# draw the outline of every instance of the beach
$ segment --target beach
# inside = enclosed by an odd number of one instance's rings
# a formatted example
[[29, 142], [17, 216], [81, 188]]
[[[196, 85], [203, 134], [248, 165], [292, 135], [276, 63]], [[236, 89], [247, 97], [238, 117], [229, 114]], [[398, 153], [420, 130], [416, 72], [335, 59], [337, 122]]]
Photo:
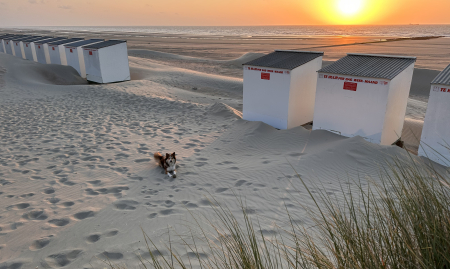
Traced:
[[[214, 214], [209, 196], [227, 205], [234, 214], [241, 213], [236, 197], [244, 198], [249, 215], [262, 220], [261, 232], [268, 236], [276, 234], [279, 226], [283, 227], [286, 207], [292, 213], [296, 222], [307, 225], [314, 224], [296, 200], [307, 206], [315, 205], [298, 178], [322, 184], [329, 194], [340, 198], [341, 180], [351, 179], [360, 180], [365, 187], [368, 180], [378, 181], [382, 168], [394, 158], [424, 160], [416, 156], [430, 89], [430, 82], [450, 61], [450, 38], [391, 39], [387, 37], [257, 37], [214, 36], [71, 31], [58, 36], [128, 40], [131, 81], [109, 84], [88, 84], [72, 67], [40, 64], [0, 53], [0, 268], [106, 268], [103, 259], [137, 269], [140, 263], [139, 256], [149, 259], [142, 230], [162, 246], [167, 243], [170, 230], [175, 249], [187, 257], [197, 255], [182, 247], [176, 234], [189, 235], [192, 216], [198, 214], [214, 220]], [[370, 143], [359, 137], [346, 138], [323, 130], [311, 131], [303, 127], [280, 131], [263, 123], [242, 120], [242, 64], [277, 49], [316, 51], [325, 51], [324, 66], [352, 52], [417, 56], [402, 138], [409, 151], [396, 146], [381, 146]], [[153, 152], [176, 152], [178, 165], [177, 179], [168, 177], [153, 159]], [[31, 31], [36, 35], [56, 35], [49, 30]], [[0, 29], [0, 33], [15, 33], [7, 29]], [[205, 251], [199, 251], [199, 255], [210, 255]], [[444, 167], [438, 167], [443, 173], [447, 173]]]

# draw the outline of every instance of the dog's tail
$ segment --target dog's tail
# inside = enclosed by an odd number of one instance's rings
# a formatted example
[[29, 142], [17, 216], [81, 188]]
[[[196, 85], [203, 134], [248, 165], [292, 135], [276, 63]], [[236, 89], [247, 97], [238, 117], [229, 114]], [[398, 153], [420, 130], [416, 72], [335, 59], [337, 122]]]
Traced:
[[160, 164], [161, 160], [162, 156], [163, 157], [161, 153], [160, 152], [156, 152], [155, 154], [154, 152], [154, 158], [157, 163]]

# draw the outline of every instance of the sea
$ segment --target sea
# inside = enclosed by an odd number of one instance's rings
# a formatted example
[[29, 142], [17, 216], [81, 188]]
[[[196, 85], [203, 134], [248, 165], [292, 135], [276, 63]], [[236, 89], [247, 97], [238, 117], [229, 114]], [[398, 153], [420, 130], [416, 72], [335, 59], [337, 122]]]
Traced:
[[347, 25], [331, 26], [81, 26], [57, 26], [23, 27], [14, 29], [35, 29], [57, 31], [74, 31], [97, 32], [115, 32], [153, 34], [184, 35], [215, 36], [264, 37], [264, 36], [297, 37], [357, 36], [392, 37], [413, 37], [436, 36], [450, 37], [450, 25], [409, 25], [377, 25], [351, 26]]

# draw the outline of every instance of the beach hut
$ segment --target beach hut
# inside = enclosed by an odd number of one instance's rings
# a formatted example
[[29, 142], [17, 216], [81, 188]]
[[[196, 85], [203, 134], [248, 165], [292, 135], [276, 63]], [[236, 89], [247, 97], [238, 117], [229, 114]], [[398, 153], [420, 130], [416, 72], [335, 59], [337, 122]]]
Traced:
[[55, 38], [38, 41], [35, 42], [36, 57], [38, 62], [44, 64], [49, 64], [51, 63], [48, 48], [48, 43], [66, 39], [68, 38], [61, 37], [57, 37]]
[[8, 37], [12, 35], [8, 34], [3, 34], [5, 35], [1, 35], [0, 38], [0, 52], [2, 53], [6, 53], [4, 44], [3, 40]]
[[348, 54], [347, 56], [318, 71], [318, 76], [313, 126], [313, 130], [324, 129], [347, 137], [360, 136], [370, 142], [383, 145], [391, 145], [399, 139], [402, 131], [406, 109], [416, 57], [410, 57], [363, 54]]
[[69, 39], [65, 39], [48, 43], [49, 54], [50, 58], [50, 63], [52, 64], [67, 65], [66, 55], [65, 53], [64, 44], [67, 44], [82, 40], [84, 39], [80, 38], [71, 38]]
[[317, 71], [321, 68], [324, 52], [288, 51], [278, 50], [274, 52], [244, 64], [244, 68], [243, 75], [244, 79], [243, 90], [243, 119], [251, 121], [261, 121], [279, 129], [287, 129], [309, 123], [313, 120], [314, 104], [317, 80]]
[[83, 53], [86, 70], [86, 77], [88, 81], [100, 83], [109, 83], [130, 80], [130, 74], [126, 41], [122, 40], [111, 40], [89, 45], [83, 47]]
[[446, 166], [450, 166], [450, 122], [449, 118], [450, 108], [450, 64], [431, 82], [431, 87], [426, 114], [424, 122], [419, 150], [419, 156], [424, 156], [436, 162]]
[[86, 78], [86, 72], [83, 53], [83, 46], [87, 46], [88, 45], [97, 43], [105, 41], [102, 39], [91, 39], [89, 40], [84, 40], [64, 45], [67, 62], [67, 65], [71, 66], [79, 73], [81, 77]]
[[25, 58], [31, 61], [36, 61], [37, 63], [37, 59], [35, 46], [35, 42], [39, 41], [43, 41], [48, 39], [52, 39], [54, 37], [36, 37], [38, 38], [28, 39], [24, 41], [23, 42], [24, 50], [25, 54]]

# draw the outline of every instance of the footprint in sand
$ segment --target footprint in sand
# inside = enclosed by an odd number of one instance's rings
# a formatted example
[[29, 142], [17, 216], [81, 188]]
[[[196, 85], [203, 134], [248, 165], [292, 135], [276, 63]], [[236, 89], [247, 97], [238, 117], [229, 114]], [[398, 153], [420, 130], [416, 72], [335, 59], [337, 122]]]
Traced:
[[74, 218], [78, 220], [82, 220], [87, 218], [94, 217], [96, 213], [93, 211], [81, 211], [83, 212], [79, 212], [73, 215]]
[[170, 200], [166, 200], [162, 205], [168, 208], [172, 207], [176, 204], [174, 202]]
[[108, 237], [112, 237], [117, 235], [119, 232], [118, 230], [109, 230], [111, 231], [106, 231], [104, 234], [104, 236]]
[[45, 180], [46, 178], [38, 176], [31, 176], [30, 178], [33, 180]]
[[150, 219], [153, 219], [157, 217], [158, 213], [152, 213], [148, 215], [149, 220]]
[[14, 222], [16, 223], [12, 223], [10, 226], [10, 229], [13, 230], [15, 230], [24, 225], [26, 224], [23, 222]]
[[210, 200], [206, 199], [202, 199], [201, 201], [200, 199], [200, 204], [204, 206], [212, 206], [213, 204]]
[[[80, 249], [77, 249], [73, 250], [68, 250], [53, 254], [45, 258], [45, 262], [47, 263], [47, 267], [54, 268], [60, 268], [64, 267], [68, 265], [76, 259], [83, 251]], [[46, 268], [46, 266], [43, 267]]]
[[17, 269], [24, 268], [25, 263], [19, 262], [14, 262], [12, 263], [4, 263], [0, 264], [0, 268], [3, 269]]
[[53, 236], [50, 236], [46, 238], [43, 238], [33, 241], [29, 248], [32, 251], [36, 251], [41, 249], [45, 247], [49, 244], [51, 240], [49, 238]]
[[70, 207], [74, 205], [75, 203], [70, 201], [68, 202], [64, 202], [60, 204], [65, 207]]
[[52, 226], [56, 227], [60, 227], [65, 226], [69, 223], [70, 223], [70, 220], [67, 218], [63, 218], [61, 219], [53, 219], [48, 221]]
[[20, 195], [21, 198], [25, 198], [34, 196], [36, 194], [32, 193], [30, 193], [26, 194]]
[[99, 259], [100, 258], [106, 259], [105, 258], [109, 260], [119, 260], [123, 258], [124, 257], [122, 253], [118, 252], [109, 252], [105, 251], [99, 255]]
[[44, 213], [46, 212], [42, 210], [40, 211], [31, 211], [22, 215], [22, 218], [29, 220], [44, 220], [48, 218], [48, 216]]
[[94, 243], [100, 240], [101, 236], [100, 234], [92, 234], [86, 237], [86, 242], [89, 243]]
[[59, 202], [61, 200], [58, 198], [50, 198], [46, 200], [51, 204], [55, 204]]
[[14, 209], [19, 210], [24, 209], [29, 207], [31, 205], [28, 203], [22, 203], [18, 204], [7, 207], [7, 210]]
[[189, 201], [183, 201], [182, 203], [186, 206], [184, 207], [191, 208], [197, 208], [198, 206], [197, 204], [193, 203], [192, 203]]
[[149, 162], [152, 160], [149, 158], [145, 158], [143, 159], [138, 159], [133, 162], [137, 163]]
[[52, 188], [46, 188], [48, 189], [44, 189], [43, 193], [47, 194], [51, 194], [55, 193], [55, 190]]
[[167, 209], [159, 211], [159, 215], [160, 214], [164, 216], [172, 215], [173, 214], [177, 213], [177, 210], [171, 209]]
[[226, 191], [227, 190], [229, 189], [227, 188], [218, 188], [218, 190], [217, 188], [215, 192], [217, 193], [221, 193]]
[[92, 181], [87, 181], [87, 184], [88, 182], [91, 186], [92, 185], [96, 186], [101, 185], [102, 181], [100, 180], [96, 180]]
[[121, 200], [114, 203], [115, 208], [119, 210], [135, 210], [137, 205], [139, 204], [139, 203], [133, 200]]

